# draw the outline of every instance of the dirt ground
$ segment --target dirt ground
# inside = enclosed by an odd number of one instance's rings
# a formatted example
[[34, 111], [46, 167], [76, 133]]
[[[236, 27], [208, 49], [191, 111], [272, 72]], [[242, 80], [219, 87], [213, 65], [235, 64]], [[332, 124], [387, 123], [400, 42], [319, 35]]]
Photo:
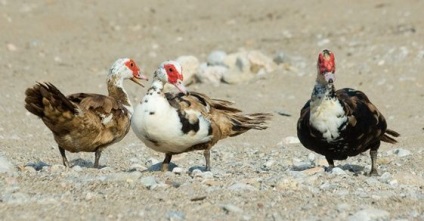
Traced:
[[[44, 0], [36, 1], [0, 0], [0, 123], [0, 154], [19, 169], [0, 174], [0, 219], [7, 220], [297, 220], [424, 220], [424, 78], [424, 1], [415, 0], [393, 1], [305, 1], [247, 1], [243, 0], [223, 1], [200, 1], [192, 0], [170, 1], [114, 1], [110, 0], [76, 1]], [[163, 156], [149, 149], [130, 131], [125, 139], [105, 150], [100, 161], [104, 168], [99, 170], [91, 168], [95, 155], [91, 153], [68, 153], [68, 158], [76, 168], [62, 169], [60, 155], [51, 133], [40, 120], [24, 109], [24, 90], [38, 81], [50, 81], [66, 94], [78, 92], [106, 93], [105, 74], [114, 60], [120, 57], [132, 57], [149, 77], [162, 61], [185, 55], [193, 55], [204, 61], [212, 50], [235, 52], [241, 48], [261, 51], [271, 57], [284, 52], [285, 65], [262, 77], [236, 85], [222, 84], [218, 87], [205, 84], [193, 84], [188, 89], [206, 93], [212, 97], [230, 100], [246, 112], [266, 111], [276, 114], [266, 131], [250, 131], [243, 135], [221, 141], [212, 150], [212, 176], [154, 172], [134, 169], [134, 164], [147, 168], [155, 160], [161, 161]], [[397, 145], [381, 144], [379, 155], [379, 170], [381, 177], [370, 178], [363, 174], [369, 170], [370, 161], [368, 153], [335, 163], [343, 169], [344, 174], [332, 174], [319, 170], [315, 173], [293, 170], [295, 163], [316, 156], [318, 169], [326, 164], [322, 156], [312, 154], [300, 144], [283, 142], [286, 137], [296, 137], [296, 124], [300, 109], [310, 96], [316, 73], [316, 59], [319, 52], [327, 47], [336, 54], [337, 70], [336, 88], [350, 87], [363, 90], [386, 117], [389, 127], [402, 134]], [[205, 164], [202, 152], [193, 152], [176, 156], [173, 162], [186, 171]], [[134, 103], [140, 100], [147, 89], [126, 82], [125, 87]], [[146, 177], [155, 179], [153, 187], [146, 183]], [[291, 117], [279, 116], [277, 112], [290, 113]], [[37, 170], [28, 170], [32, 166]]]

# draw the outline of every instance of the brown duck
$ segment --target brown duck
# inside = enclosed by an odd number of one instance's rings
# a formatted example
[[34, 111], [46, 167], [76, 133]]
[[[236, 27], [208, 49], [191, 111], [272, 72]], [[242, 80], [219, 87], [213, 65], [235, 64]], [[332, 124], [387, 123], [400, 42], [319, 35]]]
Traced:
[[63, 95], [52, 83], [38, 83], [31, 88], [26, 89], [25, 108], [30, 112], [41, 118], [44, 123], [52, 132], [62, 157], [63, 163], [66, 167], [70, 166], [65, 154], [65, 150], [72, 152], [95, 152], [95, 156], [94, 167], [98, 168], [101, 153], [106, 147], [123, 139], [128, 132], [130, 127], [130, 121], [133, 111], [131, 103], [123, 86], [123, 80], [129, 79], [142, 86], [138, 79], [148, 79], [140, 73], [140, 69], [133, 60], [126, 58], [116, 60], [112, 66], [107, 77], [108, 96], [98, 94], [78, 93], [67, 96]]

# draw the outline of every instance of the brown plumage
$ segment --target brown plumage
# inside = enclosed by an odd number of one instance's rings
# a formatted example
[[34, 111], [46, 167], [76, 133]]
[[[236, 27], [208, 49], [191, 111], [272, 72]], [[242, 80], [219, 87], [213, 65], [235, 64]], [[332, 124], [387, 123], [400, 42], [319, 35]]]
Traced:
[[[141, 104], [136, 107], [132, 121], [132, 128], [136, 135], [149, 147], [157, 151], [165, 153], [165, 158], [162, 165], [162, 171], [167, 171], [172, 155], [195, 150], [204, 150], [204, 154], [206, 163], [206, 170], [210, 170], [210, 149], [220, 140], [225, 138], [239, 135], [251, 129], [262, 130], [267, 128], [265, 122], [270, 119], [271, 114], [266, 113], [244, 114], [239, 109], [232, 107], [232, 103], [228, 101], [217, 99], [212, 99], [205, 95], [200, 93], [192, 92], [188, 93], [181, 83], [182, 79], [181, 66], [176, 62], [170, 61], [162, 64], [156, 72], [153, 81], [152, 86], [142, 100]], [[162, 90], [165, 83], [170, 83], [176, 86], [182, 93], [173, 94], [169, 93], [164, 94]]]
[[307, 148], [325, 156], [329, 164], [330, 171], [334, 166], [334, 160], [343, 160], [350, 156], [355, 156], [370, 149], [370, 154], [372, 162], [371, 175], [377, 175], [376, 158], [377, 160], [377, 151], [380, 145], [381, 141], [393, 144], [397, 142], [393, 137], [399, 137], [398, 133], [387, 128], [386, 120], [379, 110], [374, 106], [363, 92], [348, 88], [341, 89], [336, 91], [334, 87], [335, 71], [335, 67], [334, 54], [328, 50], [324, 50], [320, 55], [318, 61], [318, 71], [317, 80], [311, 98], [302, 109], [298, 122], [297, 129], [298, 136], [302, 144]]
[[25, 107], [28, 111], [41, 118], [44, 123], [52, 132], [61, 154], [64, 166], [70, 167], [65, 154], [65, 150], [72, 152], [95, 152], [95, 158], [94, 167], [98, 167], [102, 150], [111, 144], [115, 143], [123, 139], [129, 130], [130, 121], [130, 117], [132, 113], [132, 107], [125, 91], [122, 87], [122, 83], [123, 79], [130, 79], [141, 85], [136, 79], [147, 79], [139, 73], [139, 69], [131, 59], [119, 59], [113, 65], [108, 76], [108, 84], [109, 96], [97, 94], [79, 93], [66, 96], [61, 93], [52, 83], [38, 83], [31, 88], [26, 89]]

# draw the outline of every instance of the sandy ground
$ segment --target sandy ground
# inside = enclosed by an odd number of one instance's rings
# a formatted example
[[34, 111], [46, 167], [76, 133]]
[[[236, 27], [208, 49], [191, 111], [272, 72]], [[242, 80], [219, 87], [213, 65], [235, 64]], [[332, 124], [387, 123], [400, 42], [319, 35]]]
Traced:
[[[0, 65], [1, 69], [0, 92], [0, 154], [15, 166], [26, 169], [13, 170], [0, 175], [0, 217], [4, 220], [290, 220], [362, 220], [366, 218], [385, 220], [424, 220], [424, 113], [424, 74], [424, 1], [415, 0], [395, 1], [279, 1], [247, 1], [241, 0], [216, 2], [188, 0], [182, 1], [61, 1], [57, 0], [29, 1], [0, 0]], [[155, 159], [161, 161], [163, 156], [148, 149], [130, 132], [124, 140], [104, 150], [100, 163], [105, 167], [100, 170], [91, 168], [95, 155], [91, 153], [68, 154], [68, 158], [76, 167], [67, 170], [61, 167], [61, 158], [51, 134], [42, 122], [24, 109], [24, 90], [38, 81], [50, 81], [65, 93], [86, 92], [106, 93], [105, 72], [117, 57], [133, 57], [149, 76], [162, 61], [184, 55], [194, 55], [203, 61], [211, 51], [218, 49], [233, 53], [240, 48], [260, 50], [271, 57], [280, 52], [284, 52], [286, 66], [264, 76], [245, 83], [234, 85], [222, 84], [218, 87], [202, 84], [190, 85], [190, 89], [205, 93], [213, 97], [231, 100], [247, 112], [267, 111], [291, 113], [291, 118], [276, 114], [267, 131], [251, 131], [241, 136], [224, 140], [216, 145], [212, 153], [212, 173], [194, 175], [141, 171], [133, 168], [134, 164], [148, 167]], [[337, 56], [337, 87], [351, 87], [363, 90], [384, 114], [390, 128], [402, 134], [398, 145], [383, 144], [380, 149], [379, 171], [382, 177], [370, 178], [363, 174], [369, 170], [370, 159], [368, 154], [336, 162], [343, 170], [338, 174], [325, 173], [321, 169], [326, 164], [322, 156], [313, 155], [299, 144], [286, 144], [283, 139], [296, 136], [296, 123], [300, 109], [309, 97], [314, 83], [317, 55], [324, 48], [331, 49]], [[205, 164], [201, 151], [176, 156], [173, 162], [186, 171]], [[126, 88], [132, 100], [137, 103], [147, 90], [128, 82]], [[316, 171], [295, 171], [296, 162], [308, 160], [315, 156]], [[37, 166], [49, 165], [40, 170]], [[28, 169], [31, 164], [37, 171]], [[154, 186], [147, 183], [153, 179]]]

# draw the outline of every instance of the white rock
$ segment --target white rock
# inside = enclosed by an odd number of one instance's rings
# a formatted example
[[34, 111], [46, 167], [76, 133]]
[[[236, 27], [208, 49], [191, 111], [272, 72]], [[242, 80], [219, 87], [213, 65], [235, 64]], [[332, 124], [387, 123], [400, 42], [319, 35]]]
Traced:
[[331, 171], [332, 174], [339, 175], [346, 175], [346, 172], [342, 169], [338, 167], [334, 167]]
[[0, 155], [0, 173], [12, 173], [16, 171], [16, 168], [9, 162], [5, 156]]
[[272, 59], [261, 52], [256, 50], [254, 50], [249, 52], [248, 52], [247, 56], [250, 63], [250, 71], [254, 73], [258, 74], [259, 70], [263, 68], [267, 74], [275, 70], [275, 64]]
[[232, 204], [225, 204], [227, 205], [223, 205], [222, 208], [227, 212], [238, 213], [242, 213], [243, 211], [242, 209]]
[[309, 153], [308, 155], [308, 159], [311, 163], [312, 165], [316, 165], [316, 155], [313, 153]]
[[177, 211], [171, 211], [167, 213], [167, 216], [170, 221], [174, 221], [185, 220], [185, 214], [183, 212]]
[[130, 170], [143, 171], [148, 169], [146, 167], [136, 163], [134, 164], [132, 164], [129, 168]]
[[400, 149], [396, 149], [394, 152], [397, 156], [402, 157], [404, 157], [412, 154], [411, 153], [410, 151], [405, 149], [399, 148]]
[[386, 172], [382, 174], [379, 178], [380, 181], [384, 183], [388, 183], [392, 177], [392, 175], [388, 172]]
[[181, 56], [176, 59], [176, 61], [180, 63], [182, 67], [184, 77], [183, 82], [185, 85], [192, 83], [194, 80], [194, 76], [198, 73], [200, 64], [199, 60], [195, 57], [190, 55], [188, 56]]
[[83, 168], [78, 165], [76, 165], [72, 167], [72, 170], [76, 172], [79, 172], [83, 170]]
[[143, 185], [148, 189], [152, 189], [158, 184], [155, 177], [151, 176], [147, 176], [149, 177], [142, 177], [140, 180], [140, 181], [142, 184]]
[[222, 80], [227, 83], [232, 84], [234, 84], [247, 81], [255, 77], [255, 73], [254, 75], [250, 70], [250, 63], [247, 57], [247, 53], [245, 52], [237, 52], [239, 53], [235, 53], [227, 55], [224, 61], [225, 65], [228, 67], [228, 71], [223, 74], [223, 76]]
[[223, 51], [217, 50], [215, 51], [213, 51], [208, 55], [207, 60], [207, 64], [211, 66], [222, 66], [226, 67], [226, 66], [224, 61], [227, 55], [227, 53]]
[[266, 171], [270, 170], [272, 166], [275, 162], [274, 160], [269, 160], [265, 162], [261, 167], [261, 169]]
[[365, 221], [384, 220], [389, 220], [390, 218], [390, 213], [384, 210], [377, 209], [373, 208], [368, 208], [370, 209], [366, 209], [359, 211], [352, 215], [348, 217], [348, 221]]
[[395, 179], [390, 181], [389, 180], [389, 185], [393, 187], [397, 187], [399, 185], [397, 180]]
[[173, 173], [178, 174], [182, 174], [184, 172], [183, 168], [179, 167], [174, 167], [172, 170]]
[[12, 52], [16, 51], [17, 49], [17, 48], [14, 44], [10, 43], [7, 44], [7, 49]]
[[293, 170], [300, 171], [308, 169], [311, 167], [312, 167], [312, 165], [309, 161], [307, 162], [301, 160], [296, 158], [293, 158], [292, 160], [292, 164]]
[[205, 63], [202, 63], [199, 68], [199, 70], [196, 76], [199, 81], [203, 83], [211, 84], [214, 86], [219, 86], [222, 79], [224, 75], [228, 70], [229, 69], [223, 66], [209, 66]]
[[54, 164], [56, 165], [52, 165], [50, 169], [50, 172], [54, 173], [58, 173], [62, 172], [66, 170], [66, 167], [64, 165], [60, 164]]
[[151, 166], [159, 163], [160, 161], [156, 159], [151, 157], [152, 158], [147, 159], [146, 163], [144, 164], [148, 167], [152, 167]]
[[242, 183], [236, 183], [227, 188], [230, 190], [238, 191], [245, 190], [253, 191], [257, 189], [255, 187], [248, 184]]
[[285, 56], [284, 52], [277, 52], [277, 53], [274, 58], [273, 60], [276, 64], [280, 65], [279, 64], [285, 63]]
[[291, 136], [284, 138], [283, 141], [284, 144], [296, 144], [300, 143], [300, 141], [297, 137]]

